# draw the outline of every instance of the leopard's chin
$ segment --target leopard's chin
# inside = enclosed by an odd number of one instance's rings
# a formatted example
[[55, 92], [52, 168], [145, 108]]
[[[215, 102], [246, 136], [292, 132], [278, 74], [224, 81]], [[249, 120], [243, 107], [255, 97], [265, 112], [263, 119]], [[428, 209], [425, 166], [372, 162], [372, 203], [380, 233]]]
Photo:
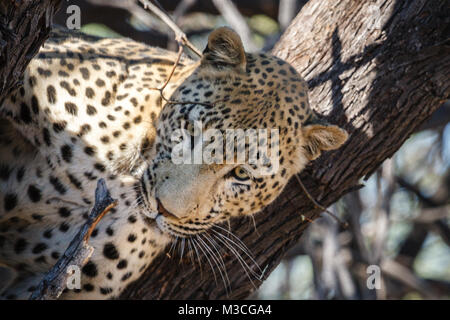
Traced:
[[161, 214], [155, 220], [158, 227], [162, 232], [168, 235], [173, 239], [186, 238], [190, 238], [205, 233], [210, 229], [205, 227], [199, 228], [194, 227], [196, 226], [190, 225], [183, 225], [171, 223], [166, 217]]
[[215, 223], [203, 223], [202, 228], [197, 224], [183, 224], [178, 217], [167, 210], [158, 198], [154, 198], [154, 201], [156, 210], [150, 210], [149, 201], [142, 202], [141, 209], [140, 211], [146, 224], [162, 236], [168, 237], [172, 239], [183, 238], [189, 238], [207, 232]]

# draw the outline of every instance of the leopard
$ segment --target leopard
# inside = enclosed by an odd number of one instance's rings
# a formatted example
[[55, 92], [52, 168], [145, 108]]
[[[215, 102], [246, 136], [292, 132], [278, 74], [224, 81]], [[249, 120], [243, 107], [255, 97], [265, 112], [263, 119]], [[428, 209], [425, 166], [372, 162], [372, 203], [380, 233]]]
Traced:
[[[220, 27], [210, 33], [206, 46], [199, 60], [124, 38], [100, 38], [73, 31], [55, 29], [25, 70], [20, 86], [9, 94], [0, 104], [0, 271], [0, 298], [5, 299], [28, 299], [38, 286], [43, 277], [61, 257], [74, 237], [86, 222], [95, 202], [95, 191], [99, 179], [104, 179], [110, 194], [118, 203], [99, 222], [90, 236], [89, 243], [95, 250], [89, 260], [80, 270], [80, 287], [73, 289], [65, 289], [59, 299], [117, 299], [128, 285], [139, 278], [158, 255], [163, 254], [174, 241], [181, 239], [189, 241], [237, 217], [254, 215], [274, 201], [294, 175], [326, 151], [338, 149], [347, 141], [348, 133], [344, 129], [321, 120], [308, 103], [308, 84], [288, 62], [266, 53], [247, 53], [238, 34], [228, 27]], [[187, 155], [192, 154], [197, 145], [209, 142], [194, 138], [198, 126], [200, 131], [211, 130], [222, 133], [228, 130], [247, 130], [274, 129], [278, 134], [277, 139], [270, 137], [265, 141], [277, 150], [269, 160], [251, 163], [235, 161], [173, 161], [175, 151], [180, 145], [180, 139], [172, 136], [181, 131], [188, 140]], [[239, 148], [226, 138], [225, 147], [213, 150], [229, 154]], [[251, 148], [249, 137], [243, 148]]]

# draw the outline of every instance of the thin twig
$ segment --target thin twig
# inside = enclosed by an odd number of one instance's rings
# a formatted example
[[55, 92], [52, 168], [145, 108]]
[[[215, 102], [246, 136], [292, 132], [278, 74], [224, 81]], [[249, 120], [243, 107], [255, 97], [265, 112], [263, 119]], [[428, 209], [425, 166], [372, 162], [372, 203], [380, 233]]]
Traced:
[[295, 174], [295, 176], [299, 184], [307, 196], [314, 205], [318, 208], [322, 210], [329, 215], [337, 222], [341, 225], [341, 227], [345, 229], [348, 227], [348, 223], [344, 221], [343, 221], [331, 212], [316, 201], [310, 194], [302, 182], [297, 174]]
[[178, 46], [177, 58], [176, 59], [173, 67], [168, 77], [162, 86], [158, 88], [149, 88], [152, 90], [158, 90], [162, 99], [169, 104], [197, 104], [204, 105], [210, 107], [214, 107], [216, 103], [226, 101], [225, 99], [220, 99], [215, 101], [211, 103], [206, 102], [190, 101], [177, 101], [168, 99], [164, 94], [164, 90], [169, 83], [181, 58], [183, 51], [183, 46], [187, 47], [201, 57], [202, 53], [191, 43], [187, 39], [186, 35], [172, 20], [168, 15], [161, 7], [158, 2], [159, 1], [154, 0], [160, 8], [150, 2], [146, 0], [140, 0], [144, 7], [149, 9], [155, 14], [175, 32], [175, 41], [177, 42]]
[[284, 31], [289, 25], [297, 13], [296, 9], [298, 4], [296, 0], [280, 0], [279, 5], [278, 16], [278, 20], [281, 30]]
[[187, 47], [197, 55], [201, 58], [202, 54], [201, 51], [194, 46], [187, 38], [186, 34], [182, 31], [168, 15], [168, 14], [164, 12], [154, 4], [147, 0], [138, 0], [141, 2], [145, 9], [149, 9], [159, 18], [171, 28], [174, 32], [176, 41], [180, 41]]
[[166, 103], [171, 104], [197, 104], [204, 105], [210, 107], [214, 107], [216, 103], [226, 100], [220, 99], [212, 103], [191, 101], [177, 101], [171, 100], [165, 97], [163, 92], [166, 87], [170, 81], [181, 58], [183, 50], [183, 45], [190, 49], [200, 57], [203, 55], [193, 44], [189, 42], [186, 35], [173, 21], [166, 12], [164, 12], [158, 1], [153, 0], [158, 4], [159, 8], [148, 0], [139, 0], [144, 6], [144, 8], [149, 9], [156, 15], [174, 31], [175, 35], [175, 40], [178, 44], [179, 48], [178, 47], [177, 57], [172, 70], [164, 84], [159, 88], [150, 88], [150, 89], [159, 91], [161, 97]]
[[107, 212], [117, 205], [117, 200], [111, 198], [109, 191], [106, 186], [104, 179], [99, 179], [97, 183], [97, 187], [95, 191], [95, 203], [86, 223], [82, 226], [77, 234], [71, 242], [61, 258], [57, 262], [45, 275], [34, 292], [30, 295], [30, 300], [54, 300], [58, 298], [66, 287], [68, 278], [71, 274], [68, 273], [68, 268], [74, 266], [81, 269], [89, 260], [95, 249], [88, 243], [90, 236], [97, 225]]
[[163, 92], [166, 87], [170, 81], [181, 58], [182, 53], [183, 49], [183, 44], [181, 40], [177, 39], [176, 38], [176, 43], [177, 41], [179, 47], [176, 60], [175, 61], [174, 65], [168, 77], [162, 86], [158, 88], [150, 88], [148, 89], [154, 90], [158, 90], [160, 93], [161, 98], [167, 103], [170, 104], [198, 104], [207, 106], [212, 107], [214, 107], [216, 103], [223, 101], [227, 101], [225, 99], [221, 99], [217, 100], [212, 103], [203, 102], [189, 101], [179, 101], [171, 100], [165, 97]]
[[176, 60], [169, 76], [163, 85], [159, 89], [162, 95], [163, 90], [165, 89], [172, 77], [174, 73], [176, 68], [178, 65], [181, 58], [182, 53], [183, 49], [182, 45], [179, 42], [178, 45], [178, 51]]
[[179, 18], [183, 16], [188, 9], [194, 5], [197, 1], [198, 0], [183, 0], [178, 3], [173, 12], [173, 15], [172, 15], [175, 21], [176, 22], [177, 22]]

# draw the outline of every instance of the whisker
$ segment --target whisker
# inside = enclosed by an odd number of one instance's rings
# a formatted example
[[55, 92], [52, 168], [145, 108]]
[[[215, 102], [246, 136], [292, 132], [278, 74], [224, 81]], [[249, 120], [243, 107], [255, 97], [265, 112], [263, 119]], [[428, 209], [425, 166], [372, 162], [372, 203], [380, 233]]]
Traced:
[[172, 251], [175, 247], [178, 241], [178, 236], [176, 236], [176, 237], [172, 242], [172, 244], [170, 248], [168, 253], [170, 257], [172, 255]]
[[257, 288], [252, 279], [248, 271], [250, 271], [254, 276], [253, 272], [254, 273], [240, 255], [230, 244], [216, 236], [216, 239], [223, 243], [235, 256], [243, 269], [246, 275], [256, 290]]
[[244, 252], [250, 259], [255, 266], [261, 271], [261, 269], [259, 265], [254, 259], [249, 248], [236, 236], [232, 233], [227, 231], [226, 229], [222, 228], [216, 225], [213, 227], [217, 227], [225, 231], [235, 239], [238, 241], [236, 242], [234, 241], [228, 237], [221, 233], [216, 230], [210, 229], [214, 232], [232, 243]]
[[148, 160], [143, 156], [141, 151], [139, 151], [138, 154], [140, 158], [143, 162], [147, 164], [147, 166], [150, 166], [150, 162], [148, 162]]
[[192, 247], [191, 240], [190, 238], [187, 238], [188, 242], [187, 241], [188, 245], [189, 254], [193, 267], [195, 267], [195, 261], [194, 252]]
[[250, 219], [251, 218], [253, 222], [253, 226], [256, 233], [260, 238], [261, 236], [262, 235], [258, 232], [255, 219], [254, 215], [250, 215]]
[[181, 262], [183, 257], [185, 245], [185, 238], [183, 238], [181, 242], [180, 249], [181, 250], [180, 255], [180, 262]]
[[225, 275], [227, 280], [229, 290], [226, 286], [225, 288], [227, 293], [227, 297], [229, 295], [228, 291], [229, 292], [231, 293], [232, 289], [231, 288], [231, 282], [229, 279], [225, 262], [223, 259], [222, 255], [220, 253], [221, 248], [218, 243], [214, 240], [212, 236], [206, 233], [205, 234], [205, 239], [209, 241], [214, 249], [217, 253], [218, 257], [219, 258]]
[[197, 245], [195, 241], [194, 242], [194, 238], [191, 238], [192, 244], [194, 248], [195, 252], [197, 256], [197, 260], [199, 265], [201, 274], [201, 278], [203, 279], [203, 274], [201, 260], [200, 255], [197, 249]]
[[[199, 248], [202, 252], [206, 258], [211, 269], [213, 273], [213, 276], [216, 284], [217, 286], [217, 277], [213, 266], [209, 257], [205, 251], [204, 251], [202, 246], [200, 242], [198, 242], [198, 246]], [[191, 239], [195, 242], [196, 242], [194, 238]]]
[[212, 250], [207, 244], [201, 237], [199, 234], [197, 238], [198, 239], [205, 249], [205, 250], [209, 252], [211, 258], [218, 268], [218, 270], [224, 284], [224, 286], [227, 292], [228, 292], [227, 287], [228, 287], [226, 279], [228, 280], [229, 279], [225, 277], [223, 271], [220, 266], [220, 262]]
[[[235, 244], [238, 245], [240, 249], [244, 251], [248, 254], [251, 255], [251, 251], [250, 250], [247, 246], [240, 238], [235, 235], [230, 231], [218, 225], [214, 225], [213, 227], [214, 227], [225, 232], [232, 237], [234, 238], [237, 243]], [[216, 230], [213, 230], [214, 232], [219, 234], [225, 236], [225, 235], [221, 233]]]
[[[255, 271], [246, 263], [244, 258], [239, 254], [242, 260], [243, 261], [254, 276], [259, 279], [260, 277], [256, 271]], [[237, 244], [235, 243], [229, 238], [221, 234], [217, 234], [225, 241], [229, 241], [228, 244], [231, 248], [233, 244], [234, 245], [237, 246]], [[255, 265], [258, 270], [257, 271], [261, 273], [262, 272], [259, 266], [253, 258], [245, 252], [244, 252], [250, 259], [253, 264], [254, 265]], [[241, 248], [237, 247], [237, 248], [242, 250]], [[235, 250], [236, 250], [236, 248], [232, 248]]]

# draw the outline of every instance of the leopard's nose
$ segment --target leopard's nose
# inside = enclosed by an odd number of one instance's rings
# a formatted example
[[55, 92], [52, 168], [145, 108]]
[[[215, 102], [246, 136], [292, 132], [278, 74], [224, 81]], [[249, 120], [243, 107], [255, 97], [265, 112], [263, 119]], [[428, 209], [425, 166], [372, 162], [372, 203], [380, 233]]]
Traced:
[[156, 197], [158, 208], [158, 210], [159, 214], [160, 214], [167, 218], [179, 219], [178, 217], [168, 211], [163, 205], [161, 201], [157, 198]]

